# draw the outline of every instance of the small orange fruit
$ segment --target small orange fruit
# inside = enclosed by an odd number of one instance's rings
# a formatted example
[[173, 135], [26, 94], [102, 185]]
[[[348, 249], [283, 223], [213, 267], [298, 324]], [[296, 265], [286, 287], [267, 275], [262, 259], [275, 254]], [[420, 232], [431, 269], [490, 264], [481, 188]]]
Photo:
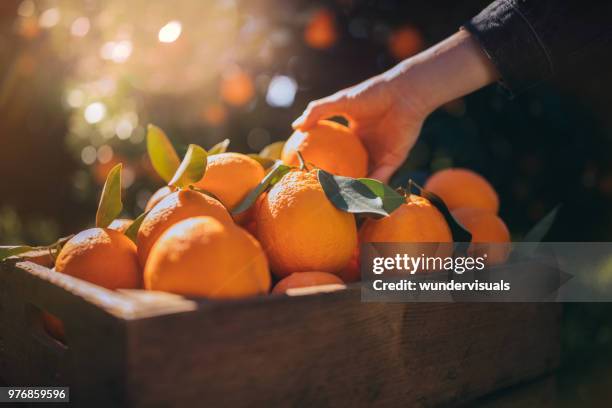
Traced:
[[335, 284], [345, 284], [338, 276], [329, 273], [312, 271], [313, 272], [299, 272], [293, 273], [279, 281], [275, 286], [272, 291], [273, 294], [279, 294], [286, 293], [288, 289]]
[[173, 192], [172, 188], [168, 186], [164, 186], [157, 190], [149, 199], [145, 207], [145, 211], [149, 211], [150, 210], [158, 203], [164, 198]]
[[65, 328], [62, 320], [56, 316], [50, 313], [42, 311], [42, 315], [43, 327], [47, 332], [50, 336], [64, 343], [66, 342], [65, 332]]
[[335, 122], [327, 120], [322, 120], [310, 130], [304, 132], [297, 129], [284, 145], [281, 156], [282, 161], [291, 166], [296, 166], [300, 165], [297, 151], [301, 153], [306, 162], [333, 174], [343, 176], [357, 178], [366, 177], [368, 168], [368, 154], [361, 141], [350, 128]]
[[414, 246], [409, 246], [404, 250], [413, 252], [412, 256], [418, 256], [425, 254], [432, 256], [446, 257], [452, 255], [452, 234], [444, 217], [430, 201], [420, 196], [411, 195], [406, 198], [406, 202], [389, 215], [379, 219], [367, 219], [362, 226], [359, 233], [360, 242], [365, 243], [371, 242], [414, 243]]
[[430, 177], [425, 184], [424, 188], [434, 193], [440, 197], [451, 211], [457, 208], [467, 207], [468, 208], [481, 208], [497, 214], [499, 207], [499, 199], [497, 193], [488, 181], [478, 174], [470, 170], [461, 168], [452, 168], [437, 172]]
[[318, 170], [304, 171], [295, 169], [286, 174], [278, 183], [273, 186], [258, 205], [255, 218], [257, 226], [257, 236], [268, 256], [274, 273], [279, 277], [284, 277], [296, 272], [314, 270], [333, 273], [339, 272], [349, 261], [357, 244], [356, 223], [353, 215], [339, 210], [328, 200], [317, 178]]
[[361, 280], [360, 262], [359, 247], [356, 247], [354, 251], [353, 255], [347, 264], [338, 274], [338, 275], [344, 282], [349, 283], [357, 282]]
[[156, 205], [151, 210], [143, 220], [138, 232], [137, 238], [138, 246], [138, 257], [141, 265], [144, 267], [150, 251], [156, 241], [163, 232], [174, 224], [187, 218], [206, 215], [214, 217], [223, 222], [233, 223], [231, 217], [223, 205], [215, 199], [207, 195], [191, 190], [179, 190], [169, 195], [163, 199]]
[[510, 234], [507, 227], [501, 218], [494, 214], [486, 210], [475, 208], [460, 208], [452, 211], [452, 215], [472, 234], [472, 243], [467, 252], [472, 256], [487, 256], [486, 262], [489, 266], [505, 262], [509, 255], [510, 249]]
[[335, 19], [333, 13], [326, 9], [322, 9], [313, 14], [305, 29], [303, 34], [304, 40], [310, 47], [317, 49], [326, 49], [332, 46], [336, 43], [338, 36]]
[[108, 228], [119, 232], [123, 233], [132, 225], [133, 221], [134, 220], [128, 219], [123, 219], [119, 218], [112, 221]]
[[236, 298], [268, 293], [270, 287], [271, 279], [265, 254], [256, 239], [243, 229], [233, 223], [221, 222], [213, 217], [202, 216], [187, 219], [175, 224], [163, 233], [154, 245], [144, 271], [144, 280], [146, 289], [165, 291], [183, 295], [202, 296], [210, 298]]
[[232, 152], [227, 152], [209, 156], [205, 176], [194, 185], [213, 194], [230, 210], [236, 207], [247, 195], [252, 190], [258, 185], [265, 175], [265, 171], [259, 162], [246, 155]]
[[136, 245], [126, 236], [122, 233], [108, 228], [91, 228], [77, 234], [66, 243], [58, 255], [55, 265], [56, 271], [67, 274], [110, 289], [127, 288], [138, 288], [142, 286], [142, 281], [136, 253]]
[[[138, 263], [135, 244], [121, 232], [106, 228], [91, 228], [77, 234], [66, 243], [58, 255], [55, 265], [56, 271], [70, 275], [109, 289], [117, 289], [121, 288], [132, 289], [142, 287], [142, 275]], [[64, 327], [62, 321], [50, 313], [42, 312], [43, 324], [48, 333], [53, 337], [61, 341], [65, 340]]]
[[410, 195], [402, 205], [389, 215], [379, 219], [367, 219], [361, 227], [359, 237], [361, 242], [401, 242], [432, 243], [439, 242], [448, 243], [452, 242], [452, 235], [449, 227], [442, 213], [425, 198], [415, 195]]

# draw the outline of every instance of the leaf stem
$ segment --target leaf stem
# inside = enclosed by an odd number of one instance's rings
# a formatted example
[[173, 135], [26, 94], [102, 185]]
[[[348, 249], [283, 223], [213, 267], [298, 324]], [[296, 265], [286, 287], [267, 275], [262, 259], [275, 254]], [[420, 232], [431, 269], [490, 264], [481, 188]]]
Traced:
[[310, 171], [309, 170], [303, 157], [300, 151], [299, 150], [295, 153], [297, 153], [298, 159], [300, 163], [300, 170], [306, 171]]

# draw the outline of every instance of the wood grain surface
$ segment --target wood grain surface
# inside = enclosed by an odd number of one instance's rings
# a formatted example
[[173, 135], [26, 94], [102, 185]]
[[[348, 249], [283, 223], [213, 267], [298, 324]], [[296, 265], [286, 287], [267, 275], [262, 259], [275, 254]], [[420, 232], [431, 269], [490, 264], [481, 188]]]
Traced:
[[[29, 262], [6, 262], [0, 265], [0, 375], [11, 385], [70, 385], [72, 400], [80, 406], [394, 406], [433, 406], [463, 403], [493, 391], [550, 373], [559, 363], [560, 304], [549, 303], [534, 304], [438, 303], [361, 303], [359, 285], [335, 292], [292, 297], [281, 295], [255, 298], [238, 301], [212, 302], [167, 294], [138, 291], [110, 291]], [[46, 310], [62, 318], [66, 327], [67, 345], [63, 345], [47, 336], [40, 323], [39, 310]]]

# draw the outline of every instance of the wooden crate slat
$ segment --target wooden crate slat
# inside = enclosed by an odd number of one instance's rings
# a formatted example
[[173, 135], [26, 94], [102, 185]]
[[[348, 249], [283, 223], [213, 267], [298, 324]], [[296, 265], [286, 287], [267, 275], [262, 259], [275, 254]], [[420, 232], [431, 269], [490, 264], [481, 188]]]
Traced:
[[[359, 285], [337, 292], [292, 297], [274, 296], [223, 302], [210, 302], [183, 298], [175, 295], [137, 291], [110, 291], [30, 263], [0, 263], [0, 311], [1, 367], [6, 381], [26, 383], [34, 377], [41, 383], [72, 385], [74, 400], [88, 406], [183, 406], [187, 405], [284, 406], [288, 405], [353, 406], [357, 405], [394, 406], [401, 402], [405, 405], [430, 406], [443, 403], [468, 401], [494, 390], [543, 375], [558, 367], [560, 305], [551, 303], [535, 304], [435, 303], [361, 303]], [[68, 347], [63, 348], [49, 338], [33, 321], [38, 309], [47, 310], [61, 317], [66, 324]], [[99, 399], [94, 402], [86, 400], [96, 394]]]

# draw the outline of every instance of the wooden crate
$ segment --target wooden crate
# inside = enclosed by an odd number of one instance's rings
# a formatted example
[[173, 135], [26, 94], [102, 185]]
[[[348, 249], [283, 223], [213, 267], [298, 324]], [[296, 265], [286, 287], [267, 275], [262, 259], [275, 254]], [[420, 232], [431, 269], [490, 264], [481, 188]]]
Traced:
[[[290, 406], [431, 406], [466, 402], [495, 390], [544, 375], [558, 367], [559, 354], [560, 304], [535, 304], [431, 303], [361, 303], [359, 285], [340, 291], [292, 297], [282, 295], [223, 302], [192, 300], [168, 294], [139, 291], [113, 292], [31, 263], [17, 261], [0, 264], [0, 376], [9, 385], [70, 385], [72, 401], [82, 406]], [[66, 327], [67, 347], [50, 338], [40, 325], [40, 310], [47, 310], [63, 319]]]

